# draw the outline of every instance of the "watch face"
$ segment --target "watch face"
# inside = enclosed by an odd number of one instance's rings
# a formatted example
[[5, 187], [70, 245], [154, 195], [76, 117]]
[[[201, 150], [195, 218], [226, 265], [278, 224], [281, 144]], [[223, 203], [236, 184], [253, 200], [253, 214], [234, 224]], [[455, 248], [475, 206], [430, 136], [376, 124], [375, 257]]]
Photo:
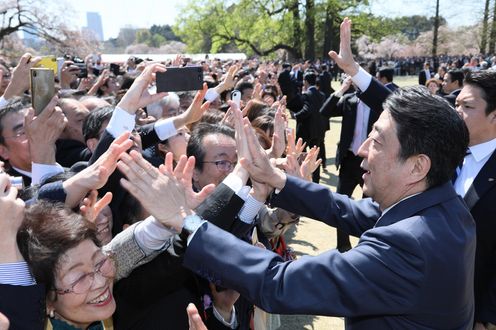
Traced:
[[185, 218], [184, 223], [184, 228], [190, 232], [192, 232], [196, 230], [201, 224], [203, 220], [202, 219], [202, 218], [195, 214], [196, 215], [190, 215]]

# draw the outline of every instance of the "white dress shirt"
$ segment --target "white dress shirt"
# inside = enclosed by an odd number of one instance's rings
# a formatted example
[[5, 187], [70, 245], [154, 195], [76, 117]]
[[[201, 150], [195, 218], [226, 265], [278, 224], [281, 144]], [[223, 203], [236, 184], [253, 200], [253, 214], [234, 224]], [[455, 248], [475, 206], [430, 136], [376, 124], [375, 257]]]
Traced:
[[470, 153], [466, 156], [465, 156], [461, 170], [458, 174], [457, 178], [454, 185], [456, 191], [460, 196], [464, 197], [467, 192], [478, 174], [482, 168], [489, 159], [492, 154], [496, 149], [496, 138], [489, 141], [473, 146], [469, 147]]

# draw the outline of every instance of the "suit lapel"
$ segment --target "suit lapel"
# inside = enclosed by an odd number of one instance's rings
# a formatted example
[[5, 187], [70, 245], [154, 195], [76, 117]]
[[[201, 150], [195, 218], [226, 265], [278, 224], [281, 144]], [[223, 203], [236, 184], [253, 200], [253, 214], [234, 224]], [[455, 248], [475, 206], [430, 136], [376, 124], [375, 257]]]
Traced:
[[427, 190], [417, 195], [400, 202], [392, 208], [385, 214], [379, 218], [374, 227], [387, 226], [399, 221], [410, 217], [418, 213], [422, 210], [456, 197], [458, 197], [450, 181], [442, 185]]
[[464, 199], [469, 209], [472, 209], [479, 200], [490, 188], [496, 184], [496, 149], [489, 159], [479, 172], [469, 189], [465, 195]]

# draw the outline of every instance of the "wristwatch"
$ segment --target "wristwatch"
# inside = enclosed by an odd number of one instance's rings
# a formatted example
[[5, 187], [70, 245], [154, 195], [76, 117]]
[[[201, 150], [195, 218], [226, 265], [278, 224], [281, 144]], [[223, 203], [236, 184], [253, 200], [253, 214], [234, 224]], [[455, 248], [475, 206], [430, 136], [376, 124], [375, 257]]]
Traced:
[[196, 214], [191, 214], [193, 215], [189, 215], [184, 218], [182, 230], [182, 234], [186, 234], [188, 236], [195, 232], [203, 223], [205, 220], [200, 217], [200, 216]]

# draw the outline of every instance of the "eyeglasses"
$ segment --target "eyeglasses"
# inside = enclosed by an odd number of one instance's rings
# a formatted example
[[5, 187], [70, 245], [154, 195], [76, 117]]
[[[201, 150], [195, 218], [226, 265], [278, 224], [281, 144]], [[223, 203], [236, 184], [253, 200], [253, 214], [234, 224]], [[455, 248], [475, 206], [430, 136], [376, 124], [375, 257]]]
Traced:
[[103, 278], [111, 278], [115, 276], [116, 269], [114, 257], [113, 255], [106, 255], [104, 259], [97, 263], [94, 268], [94, 272], [87, 273], [82, 276], [74, 282], [72, 284], [68, 289], [61, 289], [55, 288], [54, 291], [61, 295], [70, 293], [81, 294], [86, 293], [90, 290], [93, 285], [95, 278], [96, 274], [100, 274]]
[[225, 160], [221, 160], [217, 161], [205, 161], [201, 163], [210, 163], [215, 164], [218, 170], [223, 171], [229, 172], [232, 171], [235, 166], [236, 166], [237, 162], [232, 162]]
[[20, 127], [14, 131], [14, 135], [10, 136], [7, 136], [3, 138], [5, 139], [16, 139], [21, 137], [25, 137], [26, 136], [26, 132], [24, 127]]

